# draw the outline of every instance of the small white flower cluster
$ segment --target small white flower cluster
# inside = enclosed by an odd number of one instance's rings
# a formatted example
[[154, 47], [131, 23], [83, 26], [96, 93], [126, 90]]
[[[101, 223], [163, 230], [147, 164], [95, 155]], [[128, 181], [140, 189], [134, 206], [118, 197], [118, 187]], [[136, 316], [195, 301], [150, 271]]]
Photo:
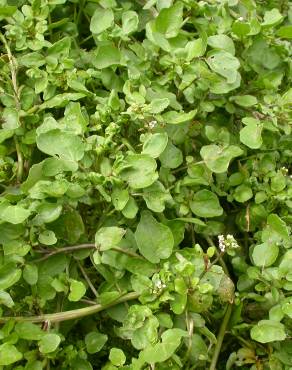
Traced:
[[150, 129], [152, 129], [156, 127], [157, 123], [157, 121], [155, 120], [151, 121], [150, 121], [148, 125]]
[[220, 235], [218, 236], [219, 248], [222, 253], [224, 253], [226, 249], [234, 249], [239, 248], [239, 246], [233, 235], [229, 234], [225, 237], [223, 236], [225, 235]]
[[165, 284], [159, 279], [153, 282], [154, 287], [152, 291], [155, 294], [159, 294], [162, 290], [166, 288], [166, 284]]

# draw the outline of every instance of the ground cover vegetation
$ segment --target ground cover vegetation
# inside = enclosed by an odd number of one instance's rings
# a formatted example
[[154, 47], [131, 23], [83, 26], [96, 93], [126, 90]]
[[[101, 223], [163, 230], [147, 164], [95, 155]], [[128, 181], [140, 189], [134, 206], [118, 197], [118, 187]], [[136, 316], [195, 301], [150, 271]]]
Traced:
[[0, 368], [18, 370], [65, 369], [80, 370], [103, 369], [156, 370], [227, 369], [292, 370], [292, 303], [291, 186], [291, 105], [292, 101], [291, 68], [292, 8], [288, 1], [220, 0], [199, 1], [187, 0], [0, 0], [0, 102], [1, 106], [0, 161]]

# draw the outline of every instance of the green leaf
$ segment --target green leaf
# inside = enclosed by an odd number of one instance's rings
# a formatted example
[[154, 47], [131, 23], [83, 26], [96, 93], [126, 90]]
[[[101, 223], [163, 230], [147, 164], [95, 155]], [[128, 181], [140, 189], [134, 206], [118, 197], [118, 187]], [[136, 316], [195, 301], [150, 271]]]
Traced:
[[30, 211], [20, 206], [16, 205], [9, 205], [2, 211], [0, 216], [1, 220], [12, 224], [19, 224], [24, 222], [30, 215]]
[[233, 55], [235, 54], [235, 48], [233, 40], [228, 36], [223, 34], [218, 34], [220, 35], [209, 36], [207, 41], [210, 46], [215, 49], [222, 50], [223, 50]]
[[111, 196], [112, 202], [116, 210], [120, 211], [124, 209], [129, 200], [129, 192], [125, 189], [115, 188], [113, 191]]
[[121, 58], [120, 51], [114, 45], [110, 44], [106, 45], [103, 45], [99, 46], [95, 53], [94, 51], [92, 62], [95, 67], [99, 69], [103, 69], [113, 65], [116, 65], [120, 64]]
[[234, 199], [238, 202], [242, 203], [245, 202], [253, 197], [253, 193], [251, 187], [247, 185], [242, 184], [235, 188], [234, 197]]
[[274, 26], [280, 23], [281, 23], [284, 18], [277, 8], [275, 8], [273, 9], [265, 12], [264, 17], [264, 21], [261, 25], [263, 26], [261, 27], [267, 27]]
[[39, 343], [39, 349], [41, 353], [45, 354], [53, 352], [57, 349], [61, 341], [61, 339], [59, 335], [52, 333], [48, 333], [50, 334], [45, 334], [41, 339]]
[[113, 365], [117, 366], [121, 366], [124, 365], [125, 361], [126, 361], [126, 357], [121, 349], [115, 348], [111, 348], [109, 356], [109, 359]]
[[145, 201], [149, 209], [155, 212], [163, 212], [165, 208], [165, 202], [171, 199], [171, 197], [164, 187], [160, 182], [157, 181], [149, 187], [143, 189], [143, 198]]
[[143, 144], [142, 154], [146, 154], [152, 156], [150, 157], [156, 158], [160, 156], [160, 155], [165, 149], [167, 145], [168, 141], [168, 137], [167, 133], [157, 133], [153, 134], [150, 134], [146, 139]]
[[216, 173], [222, 173], [227, 171], [230, 161], [234, 158], [239, 156], [244, 153], [238, 146], [232, 145], [225, 147], [221, 147], [212, 143], [211, 145], [206, 145], [201, 148], [200, 153], [207, 167], [212, 171]]
[[100, 333], [95, 331], [92, 331], [85, 336], [85, 341], [86, 349], [89, 354], [93, 354], [99, 352], [104, 346], [108, 339], [108, 336], [105, 334]]
[[71, 278], [70, 287], [70, 292], [68, 298], [69, 300], [74, 302], [78, 301], [83, 297], [86, 292], [86, 288], [84, 284], [80, 281], [79, 281], [72, 279]]
[[153, 363], [159, 363], [167, 361], [175, 352], [179, 346], [181, 342], [181, 338], [187, 335], [186, 332], [180, 329], [168, 329], [162, 334], [161, 338], [161, 342], [157, 344], [149, 346], [140, 353], [139, 357], [142, 361], [150, 364]]
[[277, 321], [267, 320], [260, 320], [257, 325], [252, 327], [251, 332], [251, 337], [252, 339], [261, 343], [267, 343], [277, 341], [281, 341], [285, 340], [286, 336], [285, 330], [285, 326]]
[[283, 26], [277, 30], [277, 35], [282, 38], [288, 39], [292, 39], [292, 25], [285, 25], [287, 26]]
[[8, 293], [4, 291], [0, 290], [0, 305], [4, 305], [9, 308], [12, 308], [15, 304], [9, 293]]
[[49, 108], [63, 107], [67, 105], [71, 101], [75, 101], [85, 97], [85, 94], [81, 93], [66, 93], [62, 94], [56, 95], [54, 97], [49, 100], [46, 101], [40, 105], [39, 109], [42, 110]]
[[229, 99], [233, 101], [237, 104], [243, 107], [249, 107], [254, 105], [258, 103], [257, 98], [251, 95], [243, 95], [239, 96], [234, 96]]
[[262, 143], [262, 139], [261, 135], [263, 126], [262, 125], [259, 120], [250, 117], [246, 117], [242, 119], [243, 123], [246, 124], [246, 127], [242, 128], [240, 132], [240, 141], [247, 146], [252, 149], [257, 149], [261, 147]]
[[140, 253], [148, 260], [153, 263], [158, 263], [162, 259], [166, 259], [171, 255], [174, 244], [173, 236], [170, 229], [166, 226], [156, 221], [149, 211], [143, 211], [141, 217], [140, 221], [138, 225], [135, 233], [135, 237]]
[[29, 340], [40, 340], [45, 334], [46, 333], [42, 331], [41, 327], [36, 324], [34, 324], [30, 322], [18, 322], [15, 327], [15, 331], [17, 334], [19, 338]]
[[104, 251], [112, 248], [113, 247], [117, 246], [122, 239], [125, 233], [125, 230], [121, 228], [117, 227], [102, 227], [96, 232], [95, 237], [95, 243], [98, 249], [102, 251]]
[[139, 22], [139, 18], [136, 12], [134, 11], [129, 10], [122, 13], [122, 30], [124, 35], [128, 35], [132, 33], [137, 30]]
[[153, 99], [147, 108], [147, 111], [148, 109], [149, 113], [156, 114], [160, 113], [166, 109], [169, 105], [170, 104], [170, 100], [167, 98], [155, 98], [157, 99]]
[[131, 154], [126, 157], [121, 166], [119, 170], [119, 173], [122, 179], [128, 182], [130, 187], [135, 189], [144, 188], [149, 186], [156, 180], [158, 176], [156, 170], [157, 165], [155, 160], [148, 155], [144, 154]]
[[32, 264], [26, 264], [23, 270], [23, 277], [26, 282], [30, 285], [36, 285], [36, 284], [38, 280], [38, 269], [36, 265]]
[[12, 364], [16, 362], [21, 360], [23, 356], [21, 352], [19, 352], [17, 348], [13, 345], [8, 343], [3, 343], [5, 344], [0, 345], [0, 366], [7, 366]]
[[10, 262], [10, 263], [1, 266], [0, 269], [0, 290], [4, 290], [12, 286], [13, 285], [20, 279], [21, 275], [21, 270], [17, 268], [16, 267], [14, 263]]
[[169, 140], [167, 145], [165, 149], [161, 154], [159, 158], [163, 167], [173, 169], [178, 167], [182, 164], [183, 160], [183, 155], [180, 149], [179, 149]]
[[52, 245], [56, 243], [57, 241], [57, 239], [54, 232], [51, 230], [46, 230], [39, 234], [39, 242], [45, 245]]
[[263, 243], [255, 246], [253, 250], [252, 255], [253, 261], [256, 266], [263, 267], [268, 267], [272, 265], [273, 265], [277, 258], [279, 253], [279, 247], [275, 244], [267, 243]]
[[156, 32], [160, 33], [166, 37], [167, 38], [171, 38], [176, 37], [179, 31], [182, 24], [182, 16], [183, 8], [182, 3], [178, 2], [171, 6], [172, 7], [162, 9], [159, 13], [154, 23]]
[[84, 145], [82, 142], [81, 138], [71, 133], [59, 130], [60, 129], [54, 129], [41, 134], [37, 138], [37, 145], [39, 149], [43, 152], [52, 156], [57, 155], [62, 159], [67, 160], [75, 161], [79, 161], [83, 157], [84, 153]]
[[114, 19], [114, 15], [112, 9], [109, 9], [97, 8], [94, 13], [91, 19], [90, 24], [90, 31], [94, 34], [99, 34], [101, 33], [110, 27], [113, 23]]
[[228, 83], [233, 83], [236, 81], [237, 75], [237, 70], [239, 69], [240, 65], [240, 64], [237, 58], [236, 58], [231, 54], [225, 51], [214, 51], [210, 53], [208, 59], [207, 57], [207, 62], [209, 66], [213, 71], [226, 78]]
[[43, 202], [37, 209], [38, 215], [34, 218], [33, 222], [36, 224], [40, 225], [44, 223], [49, 223], [54, 221], [60, 217], [62, 210], [62, 206], [55, 203], [53, 203]]
[[[276, 242], [281, 242], [282, 240], [285, 242], [289, 242], [290, 238], [289, 233], [289, 231], [285, 222], [276, 214], [270, 214], [267, 219], [267, 240], [271, 240], [271, 238]], [[263, 237], [264, 239], [264, 234]]]
[[188, 121], [192, 120], [195, 116], [197, 112], [197, 110], [195, 109], [185, 113], [186, 112], [169, 111], [163, 114], [162, 116], [164, 121], [168, 124], [172, 124], [176, 125], [177, 124], [181, 124]]
[[201, 217], [207, 217], [207, 218], [220, 216], [223, 214], [223, 210], [221, 206], [220, 205], [218, 198], [214, 193], [208, 190], [201, 190], [194, 194], [192, 201], [190, 203], [190, 207], [193, 213], [198, 216]]

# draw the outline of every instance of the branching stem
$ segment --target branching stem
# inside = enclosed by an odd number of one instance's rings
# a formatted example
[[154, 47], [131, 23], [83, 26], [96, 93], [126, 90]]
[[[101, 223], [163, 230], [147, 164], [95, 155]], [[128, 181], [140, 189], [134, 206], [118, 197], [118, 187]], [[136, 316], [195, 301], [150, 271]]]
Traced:
[[[65, 247], [57, 249], [52, 251], [44, 250], [35, 250], [35, 252], [45, 254], [45, 256], [40, 258], [36, 260], [35, 261], [39, 262], [47, 259], [57, 254], [63, 253], [67, 253], [76, 251], [84, 249], [96, 249], [96, 248], [95, 244], [91, 243], [86, 243], [84, 244], [83, 244], [72, 246]], [[110, 249], [112, 250], [121, 253], [125, 254], [132, 257], [144, 260], [144, 257], [136, 253], [129, 250], [118, 247], [114, 247]]]
[[52, 322], [58, 322], [76, 319], [94, 314], [121, 303], [128, 301], [137, 299], [139, 297], [139, 293], [134, 292], [130, 292], [120, 297], [114, 301], [106, 305], [98, 304], [83, 308], [67, 311], [50, 314], [45, 314], [37, 316], [28, 316], [4, 317], [0, 317], [0, 323], [5, 323], [11, 320], [18, 322], [27, 322], [38, 323], [46, 321]]

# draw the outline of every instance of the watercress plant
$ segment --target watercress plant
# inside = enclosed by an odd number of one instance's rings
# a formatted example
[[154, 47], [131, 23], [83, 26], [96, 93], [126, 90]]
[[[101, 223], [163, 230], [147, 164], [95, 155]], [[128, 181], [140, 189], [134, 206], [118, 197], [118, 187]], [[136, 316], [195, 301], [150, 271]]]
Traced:
[[290, 237], [291, 223], [291, 107], [292, 103], [291, 70], [292, 8], [287, 0], [256, 1], [252, 0], [131, 0], [0, 0], [0, 103], [1, 107], [0, 162], [0, 368], [19, 370], [63, 369], [84, 370], [249, 369], [288, 370], [292, 368], [292, 246]]

